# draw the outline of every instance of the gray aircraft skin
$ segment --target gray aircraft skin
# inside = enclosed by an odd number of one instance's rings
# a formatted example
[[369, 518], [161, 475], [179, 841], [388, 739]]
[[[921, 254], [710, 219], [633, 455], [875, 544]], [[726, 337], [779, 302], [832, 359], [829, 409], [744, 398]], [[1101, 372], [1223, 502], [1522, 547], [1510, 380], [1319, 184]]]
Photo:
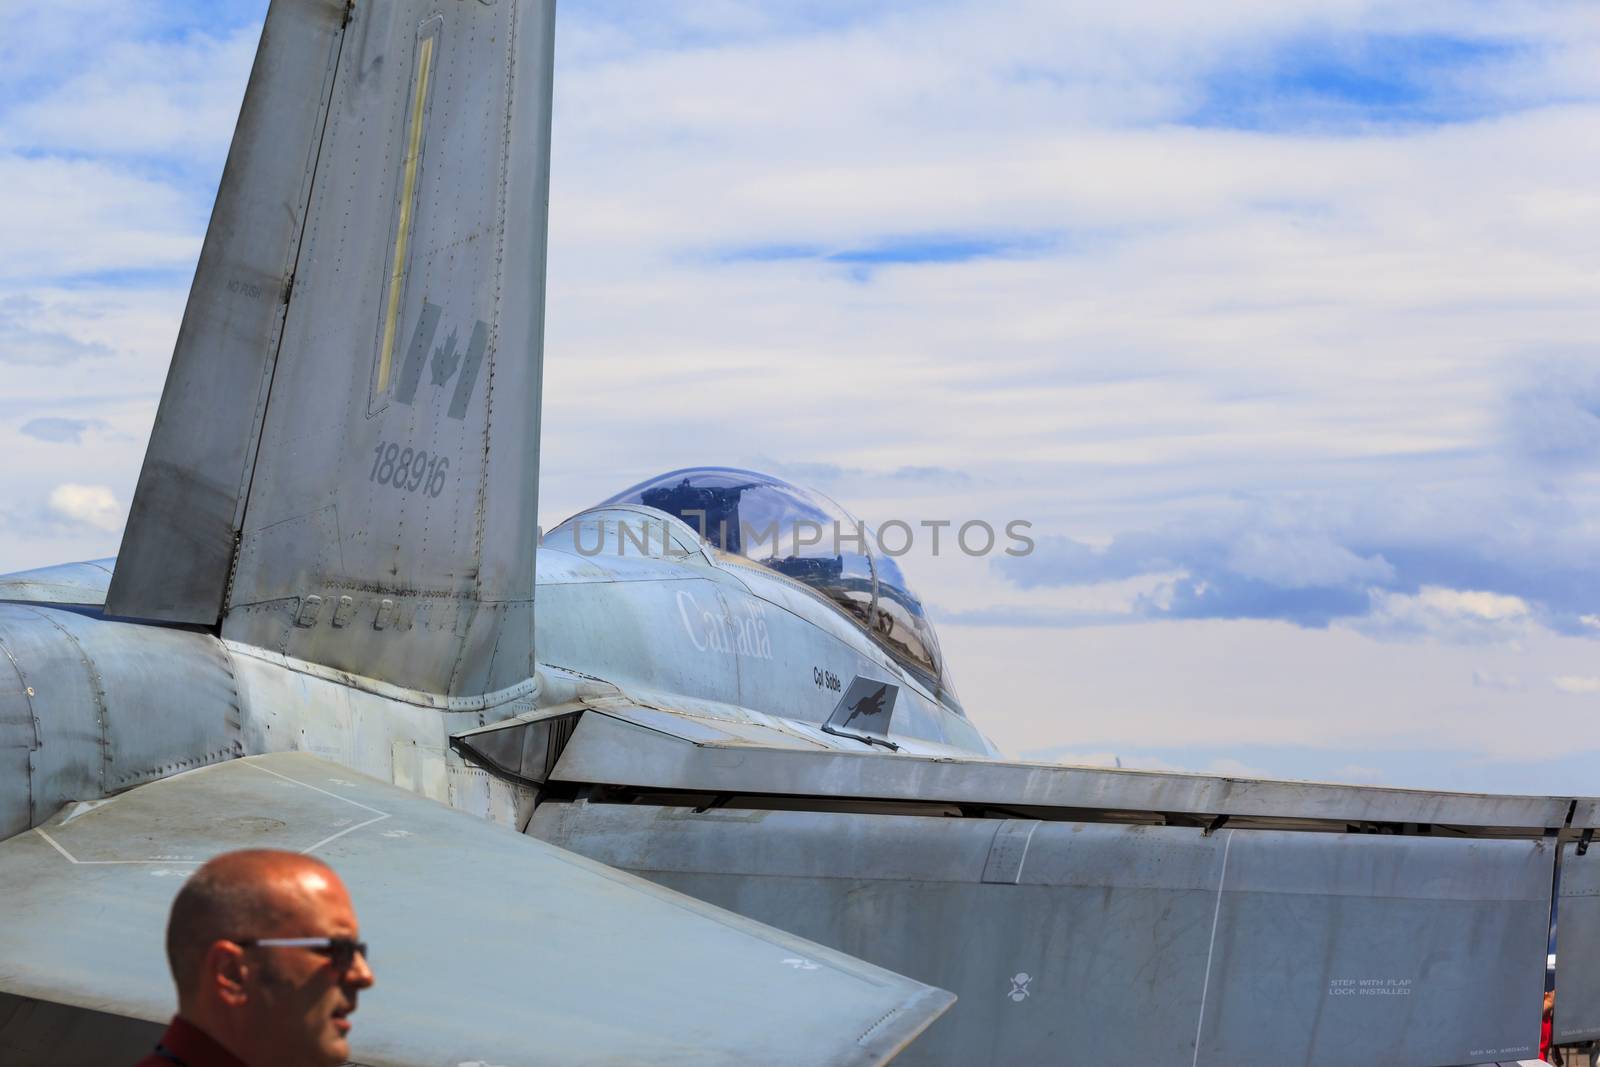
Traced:
[[774, 478], [718, 467], [673, 472], [615, 495], [539, 538], [536, 521], [554, 12], [552, 0], [272, 0], [118, 558], [0, 578], [0, 1063], [126, 1063], [174, 1008], [160, 943], [166, 910], [183, 876], [211, 855], [235, 847], [284, 847], [324, 856], [352, 885], [380, 980], [354, 1017], [357, 1061], [366, 1065], [683, 1064], [1184, 1064], [1217, 1067], [1438, 1067], [1536, 1056], [1546, 952], [1560, 911], [1559, 1039], [1600, 1038], [1600, 859], [1588, 853], [1600, 800], [1457, 794], [1005, 762], [966, 717], [920, 604], [895, 563], [860, 540], [796, 541], [797, 530], [856, 526], [834, 502]]

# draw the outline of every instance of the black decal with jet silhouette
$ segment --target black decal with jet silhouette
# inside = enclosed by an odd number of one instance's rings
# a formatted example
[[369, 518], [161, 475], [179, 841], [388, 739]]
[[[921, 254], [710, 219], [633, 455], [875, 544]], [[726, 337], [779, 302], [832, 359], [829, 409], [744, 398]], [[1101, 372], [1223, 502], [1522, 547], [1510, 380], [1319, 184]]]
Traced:
[[893, 684], [856, 676], [822, 728], [827, 733], [854, 739], [870, 745], [876, 744], [892, 749], [899, 747], [887, 738], [899, 687]]

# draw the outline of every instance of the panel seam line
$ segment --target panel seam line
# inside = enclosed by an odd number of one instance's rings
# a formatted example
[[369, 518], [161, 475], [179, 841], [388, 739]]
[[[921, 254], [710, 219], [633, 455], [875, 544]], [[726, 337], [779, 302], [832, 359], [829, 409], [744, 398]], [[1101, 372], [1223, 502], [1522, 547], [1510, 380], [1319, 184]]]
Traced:
[[1198, 1067], [1210, 976], [1212, 968], [1217, 930], [1219, 922], [1229, 856], [1234, 831], [1228, 829], [1224, 849], [1205, 968], [1196, 1033], [1194, 1054], [1191, 1067]]

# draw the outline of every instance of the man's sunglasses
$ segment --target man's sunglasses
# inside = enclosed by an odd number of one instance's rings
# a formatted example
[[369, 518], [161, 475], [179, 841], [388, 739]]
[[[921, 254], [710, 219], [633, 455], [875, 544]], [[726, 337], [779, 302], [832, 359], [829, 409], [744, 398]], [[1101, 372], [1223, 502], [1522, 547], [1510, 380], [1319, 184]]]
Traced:
[[243, 947], [291, 947], [306, 948], [328, 957], [337, 970], [346, 970], [351, 967], [358, 953], [365, 958], [370, 958], [367, 943], [344, 937], [301, 937], [297, 938], [265, 938], [236, 940], [235, 943]]

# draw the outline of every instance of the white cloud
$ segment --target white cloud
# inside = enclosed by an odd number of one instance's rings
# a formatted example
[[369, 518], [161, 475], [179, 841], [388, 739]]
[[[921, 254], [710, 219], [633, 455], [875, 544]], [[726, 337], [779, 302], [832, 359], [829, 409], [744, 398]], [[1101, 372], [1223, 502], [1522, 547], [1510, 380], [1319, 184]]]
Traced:
[[1427, 637], [1459, 644], [1518, 641], [1537, 629], [1529, 603], [1518, 597], [1479, 591], [1426, 587], [1416, 594], [1380, 593], [1375, 595], [1372, 615], [1346, 623], [1351, 627], [1377, 637]]
[[0, 201], [0, 231], [6, 232], [8, 255], [0, 260], [0, 282], [30, 282], [100, 272], [190, 268], [198, 254], [204, 219], [190, 199], [171, 186], [101, 162], [25, 158], [0, 152], [0, 186], [8, 192]]
[[1439, 588], [1424, 588], [1413, 600], [1425, 610], [1441, 614], [1492, 621], [1502, 621], [1526, 618], [1531, 613], [1528, 604], [1519, 597], [1476, 591]]
[[1474, 670], [1472, 674], [1472, 683], [1475, 687], [1492, 690], [1507, 692], [1517, 692], [1524, 691], [1527, 687], [1526, 681], [1521, 676], [1514, 674], [1504, 674], [1478, 670]]
[[42, 306], [37, 300], [20, 295], [9, 297], [0, 296], [0, 363], [23, 364], [41, 366], [57, 366], [83, 359], [99, 359], [112, 355], [111, 349], [104, 344], [75, 337], [58, 330], [37, 328], [35, 322], [42, 317]]
[[123, 155], [217, 159], [232, 132], [247, 74], [255, 52], [260, 27], [251, 26], [220, 38], [201, 33], [170, 41], [126, 40], [108, 45], [90, 66], [50, 88], [49, 93], [12, 105], [0, 123], [0, 148]]
[[1552, 682], [1557, 689], [1565, 693], [1580, 695], [1590, 695], [1600, 693], [1600, 677], [1573, 675], [1563, 675], [1552, 678]]
[[100, 485], [69, 484], [61, 484], [51, 491], [48, 500], [49, 510], [55, 515], [70, 522], [79, 523], [104, 531], [115, 531], [121, 527], [123, 520], [123, 510], [111, 488]]

